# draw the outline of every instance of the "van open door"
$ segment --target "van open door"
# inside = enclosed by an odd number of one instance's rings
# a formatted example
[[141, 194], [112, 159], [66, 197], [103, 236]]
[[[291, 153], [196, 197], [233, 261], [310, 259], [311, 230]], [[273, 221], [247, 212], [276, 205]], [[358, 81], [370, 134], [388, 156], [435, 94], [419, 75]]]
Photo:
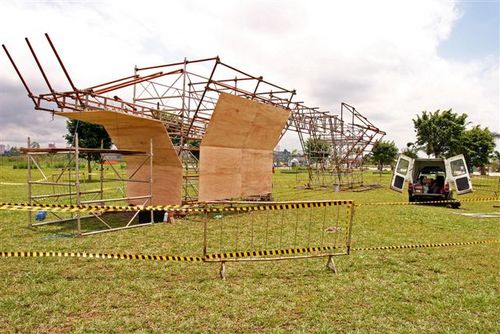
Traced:
[[447, 178], [449, 181], [453, 183], [458, 194], [464, 194], [472, 191], [472, 185], [470, 180], [470, 176], [468, 171], [464, 156], [462, 155], [458, 155], [450, 158], [445, 159], [445, 163]]
[[409, 179], [413, 170], [414, 159], [401, 154], [398, 159], [394, 172], [391, 183], [391, 189], [396, 190], [394, 191], [402, 192], [405, 184], [405, 180]]

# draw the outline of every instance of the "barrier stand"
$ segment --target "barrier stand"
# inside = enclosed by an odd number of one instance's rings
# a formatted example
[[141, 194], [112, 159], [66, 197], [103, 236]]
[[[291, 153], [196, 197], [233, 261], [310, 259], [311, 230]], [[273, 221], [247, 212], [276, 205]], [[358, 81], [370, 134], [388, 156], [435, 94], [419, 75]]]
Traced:
[[329, 256], [328, 259], [327, 265], [326, 265], [328, 269], [332, 270], [335, 274], [337, 273], [337, 269], [335, 263], [333, 259], [333, 256]]
[[[227, 263], [232, 262], [259, 261], [277, 261], [321, 257], [328, 257], [326, 267], [336, 274], [337, 270], [333, 257], [349, 254], [352, 222], [354, 205], [352, 201], [319, 201], [297, 202], [270, 202], [257, 205], [253, 202], [231, 202], [206, 203], [203, 212], [203, 258], [205, 262], [214, 263], [219, 263], [219, 276], [224, 280], [227, 274]], [[308, 247], [296, 247], [297, 243], [305, 243]], [[210, 215], [214, 215], [211, 220]]]

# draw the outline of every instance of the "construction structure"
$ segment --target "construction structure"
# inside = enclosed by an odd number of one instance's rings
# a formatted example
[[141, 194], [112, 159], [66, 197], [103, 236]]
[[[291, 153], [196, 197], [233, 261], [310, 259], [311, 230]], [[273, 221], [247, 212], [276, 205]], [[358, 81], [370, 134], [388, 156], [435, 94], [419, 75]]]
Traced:
[[[262, 77], [249, 74], [225, 63], [218, 57], [199, 59], [146, 67], [135, 67], [132, 75], [81, 89], [76, 87], [49, 36], [44, 34], [69, 84], [67, 91], [55, 91], [28, 38], [26, 42], [48, 89], [47, 93], [37, 94], [33, 93], [7, 49], [3, 47], [36, 109], [50, 112], [57, 115], [103, 125], [117, 147], [144, 151], [149, 140], [153, 140], [156, 181], [153, 186], [153, 203], [176, 204], [183, 202], [235, 199], [268, 199], [272, 191], [272, 150], [287, 131], [296, 132], [308, 161], [309, 186], [317, 183], [321, 175], [331, 175], [337, 186], [344, 184], [355, 185], [354, 172], [362, 164], [362, 158], [374, 142], [385, 134], [372, 124], [352, 106], [342, 103], [340, 115], [307, 106], [296, 98], [296, 91], [271, 83]], [[328, 151], [317, 152], [306, 147], [308, 139], [327, 143]], [[252, 161], [249, 167], [241, 161]], [[129, 188], [132, 196], [135, 189]]]
[[[89, 205], [98, 206], [131, 204], [142, 206], [152, 205], [153, 171], [153, 145], [151, 141], [148, 151], [85, 148], [79, 147], [77, 132], [74, 147], [68, 148], [31, 148], [29, 137], [27, 147], [20, 150], [27, 156], [27, 166], [28, 204], [33, 206], [47, 204], [58, 205]], [[78, 210], [60, 211], [50, 210], [48, 211], [28, 211], [28, 227], [36, 227], [55, 224], [76, 222], [76, 236], [82, 236], [150, 225], [154, 222], [153, 212], [142, 212], [145, 216], [137, 222], [136, 218], [141, 212], [139, 211], [118, 219], [108, 219], [110, 216], [95, 210], [84, 215]], [[86, 177], [80, 167], [83, 154], [97, 154], [100, 158], [98, 177], [98, 181], [92, 181], [90, 177]], [[55, 155], [62, 156], [63, 165], [56, 172], [51, 174], [44, 170], [43, 158], [49, 156], [53, 159]], [[110, 155], [121, 155], [129, 166], [127, 175], [115, 167], [106, 157]], [[124, 186], [134, 185], [133, 197], [125, 194]], [[109, 167], [111, 171], [105, 171], [105, 166]]]

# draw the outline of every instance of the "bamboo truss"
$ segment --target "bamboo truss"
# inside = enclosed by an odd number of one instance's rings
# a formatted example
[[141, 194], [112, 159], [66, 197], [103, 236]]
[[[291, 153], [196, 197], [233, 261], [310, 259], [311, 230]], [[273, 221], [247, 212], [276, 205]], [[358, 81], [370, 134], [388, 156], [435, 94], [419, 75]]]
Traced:
[[[34, 105], [35, 109], [58, 114], [93, 111], [109, 111], [161, 121], [164, 125], [180, 158], [189, 157], [189, 162], [183, 163], [184, 169], [183, 201], [196, 200], [198, 167], [194, 165], [198, 158], [199, 145], [204, 136], [213, 114], [221, 93], [227, 93], [286, 110], [289, 116], [280, 138], [287, 132], [293, 132], [297, 134], [308, 162], [309, 184], [314, 184], [319, 175], [331, 175], [339, 187], [346, 179], [345, 175], [351, 175], [362, 166], [363, 156], [369, 151], [376, 140], [382, 138], [385, 134], [352, 106], [342, 102], [339, 114], [307, 106], [296, 98], [296, 91], [270, 82], [263, 77], [250, 74], [225, 63], [218, 57], [188, 60], [152, 66], [134, 68], [131, 75], [81, 89], [75, 86], [54, 45], [49, 36], [44, 34], [68, 82], [69, 89], [65, 91], [55, 91], [35, 51], [26, 37], [26, 42], [43, 78], [48, 91], [43, 93], [33, 93], [5, 45], [2, 46]], [[327, 142], [331, 149], [327, 152], [314, 152], [306, 150], [305, 143], [308, 138]]]

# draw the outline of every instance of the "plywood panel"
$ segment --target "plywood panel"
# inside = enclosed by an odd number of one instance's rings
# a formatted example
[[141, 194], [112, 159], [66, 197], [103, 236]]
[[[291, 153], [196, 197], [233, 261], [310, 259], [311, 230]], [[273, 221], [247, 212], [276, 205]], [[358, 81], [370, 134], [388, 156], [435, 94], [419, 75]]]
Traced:
[[201, 201], [214, 200], [221, 200], [241, 197], [241, 175], [242, 149], [233, 148], [202, 147], [200, 149], [200, 175], [199, 198]]
[[257, 195], [266, 195], [272, 192], [272, 171], [273, 155], [271, 150], [264, 150], [244, 149], [242, 154], [243, 160], [241, 171], [242, 178], [241, 197], [247, 197]]
[[236, 96], [231, 94], [221, 93], [207, 129], [201, 144], [205, 146], [260, 149], [273, 150], [279, 140], [279, 136], [289, 116], [289, 111], [266, 104], [261, 103]]
[[[181, 204], [182, 174], [182, 165], [173, 146], [169, 136], [163, 124], [158, 121], [142, 117], [109, 111], [86, 111], [84, 112], [70, 112], [56, 113], [59, 115], [91, 123], [103, 125], [117, 148], [149, 152], [150, 140], [153, 140], [153, 172], [152, 203], [156, 205], [171, 204]], [[128, 182], [127, 187], [127, 196], [139, 196], [149, 193], [149, 184]], [[124, 156], [127, 163], [127, 172], [129, 177], [143, 161], [145, 157], [135, 156]], [[147, 179], [149, 175], [149, 169], [147, 164], [135, 175], [133, 179]], [[132, 204], [141, 204], [142, 199], [129, 203]]]
[[200, 147], [200, 165], [199, 200], [203, 201], [229, 199], [270, 194], [272, 190], [272, 151], [277, 144], [282, 130], [290, 114], [287, 110], [228, 94], [221, 93], [219, 99]]

